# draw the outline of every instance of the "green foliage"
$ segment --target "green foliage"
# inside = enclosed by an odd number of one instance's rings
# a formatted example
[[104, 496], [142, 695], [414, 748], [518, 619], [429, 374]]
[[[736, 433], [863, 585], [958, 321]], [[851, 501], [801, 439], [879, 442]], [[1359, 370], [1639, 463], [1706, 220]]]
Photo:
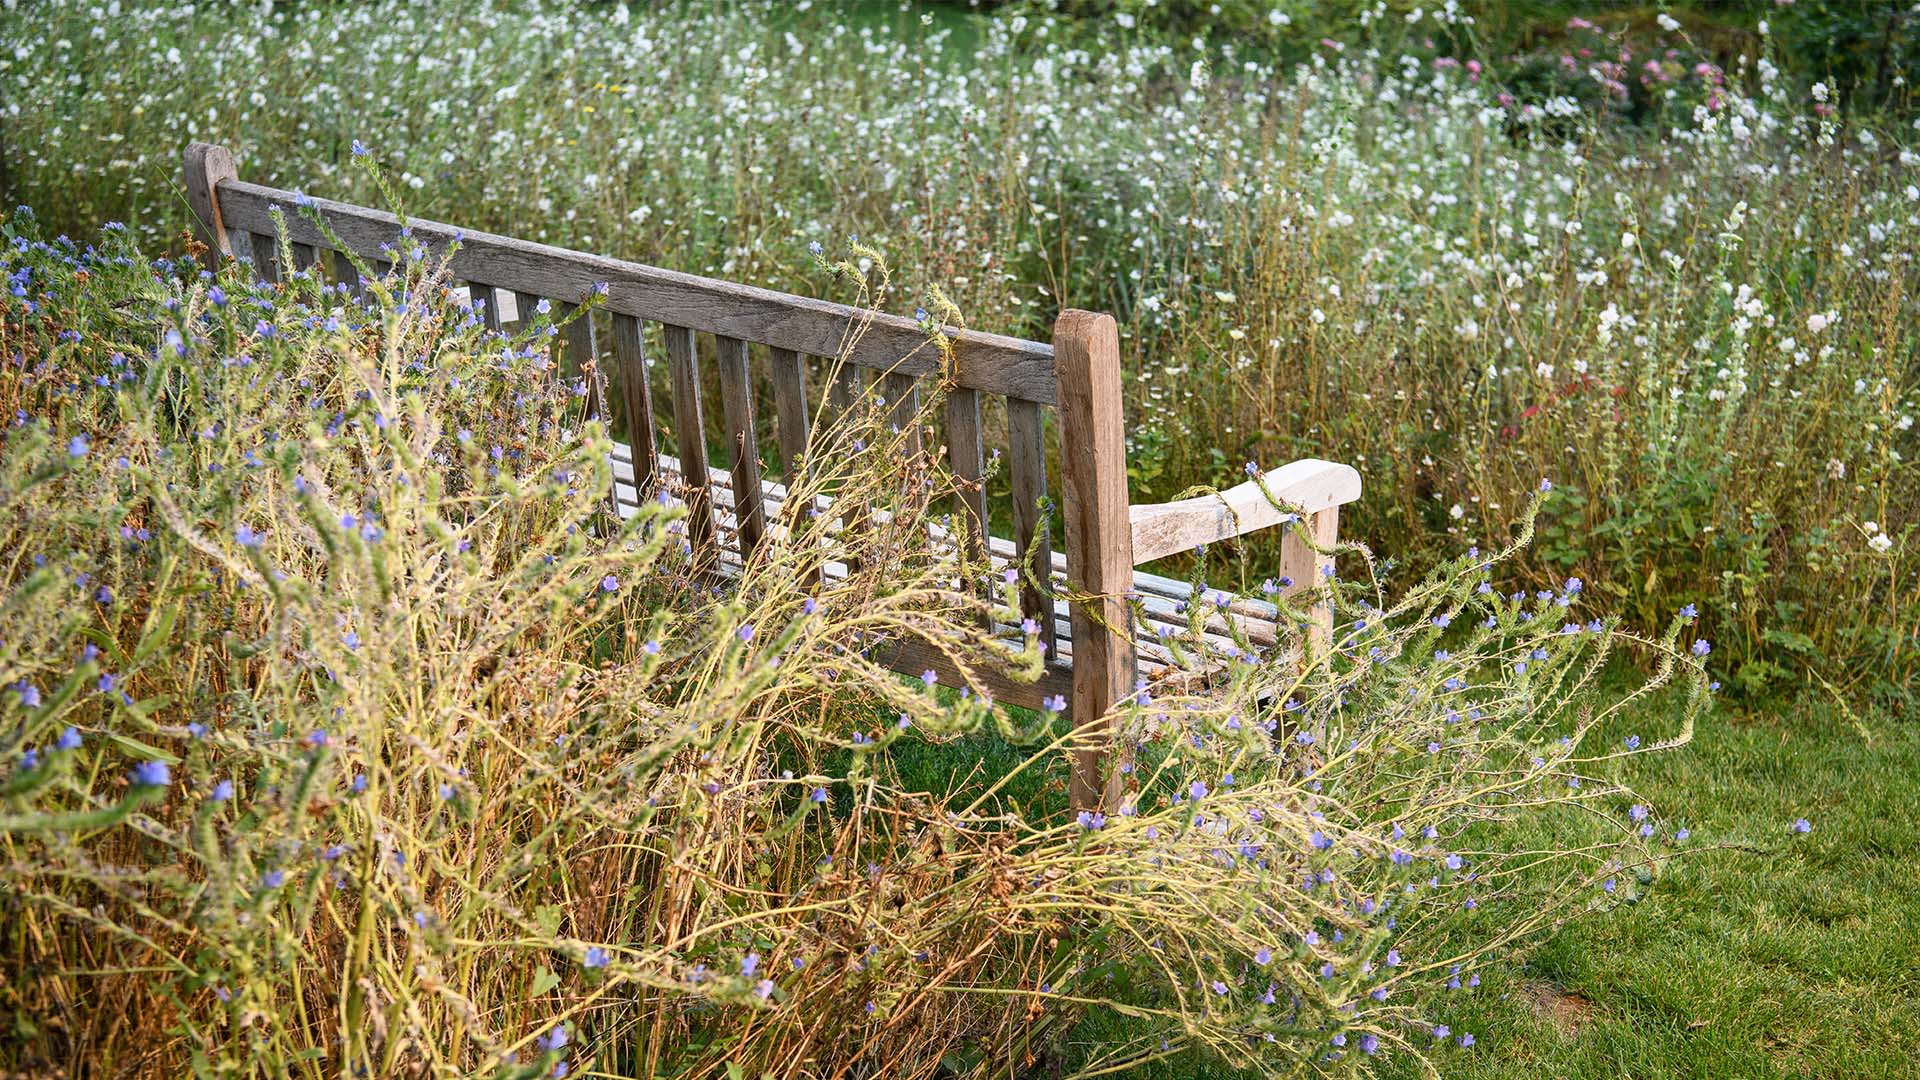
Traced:
[[[1343, 524], [1413, 574], [1510, 535], [1532, 482], [1549, 474], [1581, 498], [1553, 510], [1549, 546], [1522, 560], [1539, 586], [1572, 572], [1612, 586], [1640, 619], [1696, 602], [1721, 646], [1715, 669], [1740, 691], [1791, 692], [1827, 679], [1855, 701], [1903, 699], [1920, 678], [1913, 506], [1920, 506], [1912, 281], [1915, 153], [1894, 86], [1877, 99], [1807, 42], [1904, 55], [1909, 13], [1838, 4], [1675, 6], [1575, 11], [1558, 4], [1366, 7], [1223, 4], [1219, 35], [1174, 34], [1152, 19], [1211, 16], [1199, 6], [1123, 4], [1133, 19], [1068, 20], [1032, 4], [919, 21], [888, 6], [850, 25], [832, 4], [797, 7], [485, 5], [454, 21], [402, 6], [229, 8], [135, 4], [118, 20], [93, 3], [58, 2], [0, 26], [0, 78], [16, 88], [4, 155], [6, 189], [76, 231], [119, 217], [150, 246], [175, 239], [187, 218], [170, 181], [187, 137], [231, 142], [247, 178], [367, 202], [380, 194], [347, 160], [355, 139], [373, 147], [422, 215], [810, 294], [825, 286], [801, 254], [808, 242], [850, 232], [884, 247], [912, 279], [941, 282], [977, 328], [1042, 337], [1061, 304], [1111, 309], [1123, 320], [1135, 496], [1145, 501], [1302, 455], [1354, 462], [1369, 486]], [[1255, 576], [1277, 570], [1277, 544], [1246, 545]], [[249, 49], [304, 58], [296, 63], [240, 62]], [[424, 39], [461, 62], [416, 61]]]

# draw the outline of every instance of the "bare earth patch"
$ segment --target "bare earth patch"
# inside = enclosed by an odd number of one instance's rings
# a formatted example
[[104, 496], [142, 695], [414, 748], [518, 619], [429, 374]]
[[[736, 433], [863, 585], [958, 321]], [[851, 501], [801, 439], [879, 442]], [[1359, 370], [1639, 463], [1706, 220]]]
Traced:
[[1575, 1038], [1589, 1021], [1595, 1007], [1591, 1001], [1552, 982], [1544, 980], [1532, 980], [1523, 984], [1520, 989], [1536, 1017], [1551, 1024], [1562, 1038]]

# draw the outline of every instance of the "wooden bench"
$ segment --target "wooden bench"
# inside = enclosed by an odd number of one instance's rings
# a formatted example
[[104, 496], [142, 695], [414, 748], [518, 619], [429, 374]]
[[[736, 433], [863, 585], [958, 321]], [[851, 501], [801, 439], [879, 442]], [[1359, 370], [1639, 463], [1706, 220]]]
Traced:
[[[1278, 607], [1258, 599], [1236, 600], [1208, 613], [1209, 627], [1225, 645], [1228, 620], [1255, 645], [1271, 649], [1305, 638], [1310, 649], [1325, 649], [1332, 623], [1322, 578], [1331, 574], [1339, 508], [1360, 495], [1360, 476], [1349, 466], [1307, 458], [1221, 492], [1164, 504], [1132, 505], [1129, 500], [1118, 333], [1110, 315], [1067, 309], [1054, 323], [1052, 344], [952, 329], [942, 431], [949, 466], [961, 489], [959, 519], [993, 566], [1032, 566], [1021, 604], [1048, 646], [1046, 670], [1034, 683], [975, 671], [976, 690], [1012, 704], [1040, 709], [1060, 694], [1073, 718], [1101, 718], [1136, 691], [1136, 679], [1165, 675], [1175, 658], [1146, 628], [1186, 627], [1185, 605], [1204, 602], [1186, 582], [1136, 571], [1134, 566], [1301, 517], [1281, 538], [1281, 597], [1308, 590], [1305, 626], [1277, 626]], [[616, 452], [616, 500], [628, 513], [653, 492], [673, 492], [687, 504], [689, 541], [736, 565], [762, 543], [787, 489], [763, 475], [749, 345], [765, 346], [784, 475], [790, 478], [809, 445], [808, 369], [837, 359], [832, 403], [848, 408], [863, 391], [852, 373], [865, 368], [900, 418], [916, 416], [918, 381], [943, 374], [925, 328], [914, 320], [410, 218], [410, 234], [439, 253], [459, 236], [451, 267], [490, 326], [498, 328], [508, 295], [519, 313], [548, 298], [558, 323], [601, 285], [612, 341], [601, 340], [590, 317], [568, 323], [563, 346], [569, 363], [612, 373], [630, 442]], [[303, 200], [362, 262], [380, 263], [402, 227], [394, 215], [240, 181], [226, 148], [195, 142], [185, 153], [184, 184], [209, 261], [246, 256], [266, 281], [282, 278], [273, 208], [280, 207], [295, 269], [316, 266], [335, 243], [294, 207]], [[1004, 398], [1013, 536], [989, 537], [983, 400]], [[670, 376], [674, 456], [662, 452], [668, 432], [657, 422], [643, 345], [644, 321], [660, 324]], [[1079, 807], [1118, 798], [1118, 773], [1102, 782], [1099, 750], [1075, 752], [1071, 799]], [[718, 366], [727, 468], [710, 465], [700, 373], [708, 361]], [[1048, 512], [1047, 408], [1057, 412], [1063, 550], [1053, 549]], [[949, 686], [962, 679], [940, 649], [901, 647], [888, 662], [911, 675], [933, 668]], [[336, 257], [334, 274], [357, 285], [352, 264]], [[588, 407], [603, 407], [597, 380]]]

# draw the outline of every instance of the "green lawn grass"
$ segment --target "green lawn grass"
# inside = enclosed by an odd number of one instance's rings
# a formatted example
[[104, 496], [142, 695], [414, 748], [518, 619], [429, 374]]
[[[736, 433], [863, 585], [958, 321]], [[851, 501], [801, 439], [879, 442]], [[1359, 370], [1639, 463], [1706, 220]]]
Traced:
[[[1668, 820], [1689, 826], [1699, 853], [1676, 862], [1641, 904], [1571, 924], [1515, 965], [1496, 969], [1448, 1022], [1478, 1034], [1475, 1050], [1441, 1059], [1447, 1077], [1912, 1077], [1920, 1065], [1920, 836], [1915, 820], [1920, 772], [1920, 728], [1891, 715], [1855, 722], [1833, 707], [1800, 704], [1743, 712], [1725, 707], [1704, 720], [1691, 747], [1645, 759], [1633, 783]], [[1813, 832], [1796, 836], [1788, 830], [1799, 816], [1812, 822]], [[1387, 1076], [1419, 1075], [1407, 1062], [1383, 1070]]]
[[[1693, 854], [1674, 861], [1642, 902], [1578, 919], [1509, 963], [1496, 965], [1439, 1020], [1477, 1039], [1472, 1050], [1447, 1049], [1431, 1059], [1447, 1080], [1710, 1077], [1911, 1077], [1920, 1074], [1920, 789], [1920, 727], [1890, 714], [1856, 721], [1834, 706], [1814, 703], [1743, 710], [1725, 704], [1703, 720], [1692, 744], [1676, 751], [1637, 758], [1628, 779], [1670, 827], [1688, 827]], [[1226, 1075], [1202, 1060], [1166, 1061], [1136, 1074], [1170, 1080]], [[1404, 1054], [1378, 1063], [1384, 1077], [1424, 1076], [1420, 1062]], [[1089, 1019], [1077, 1038], [1099, 1038], [1111, 1020]], [[1795, 836], [1790, 825], [1803, 816], [1813, 832]]]

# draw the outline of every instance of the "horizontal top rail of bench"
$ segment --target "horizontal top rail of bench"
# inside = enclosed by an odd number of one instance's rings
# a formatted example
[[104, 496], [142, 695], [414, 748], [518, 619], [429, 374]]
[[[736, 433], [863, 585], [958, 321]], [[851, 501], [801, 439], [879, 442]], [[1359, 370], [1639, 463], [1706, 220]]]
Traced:
[[[926, 329], [914, 320], [849, 306], [411, 218], [404, 223], [411, 235], [437, 252], [459, 239], [450, 270], [461, 280], [564, 300], [582, 300], [597, 283], [608, 285], [607, 308], [618, 313], [828, 359], [842, 357], [862, 367], [918, 377], [937, 374], [940, 359]], [[961, 387], [1050, 406], [1056, 404], [1054, 353], [1050, 344], [973, 331], [947, 329], [955, 354], [954, 381]], [[215, 189], [221, 229], [274, 235], [273, 207], [282, 207], [289, 241], [328, 249], [335, 245], [296, 206], [296, 193], [228, 178], [219, 180]], [[305, 201], [358, 257], [386, 260], [381, 248], [398, 240], [403, 224], [394, 214], [310, 196]]]

